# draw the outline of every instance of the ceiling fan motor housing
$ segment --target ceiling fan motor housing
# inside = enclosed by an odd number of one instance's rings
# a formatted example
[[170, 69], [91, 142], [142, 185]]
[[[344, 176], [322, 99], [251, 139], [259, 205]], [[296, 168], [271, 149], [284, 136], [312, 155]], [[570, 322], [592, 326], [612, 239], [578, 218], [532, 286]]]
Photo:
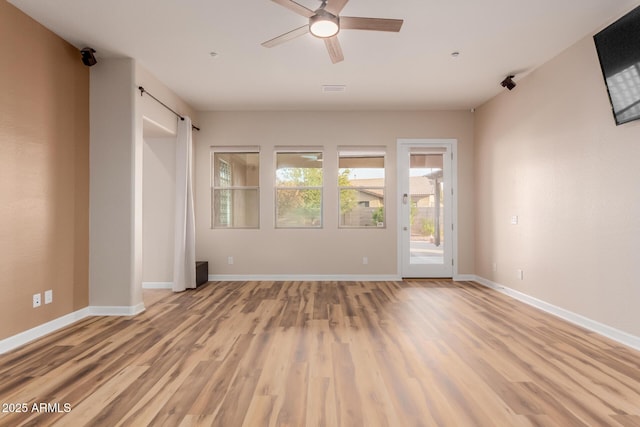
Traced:
[[319, 38], [325, 38], [335, 36], [340, 31], [340, 22], [339, 17], [328, 12], [322, 8], [315, 11], [315, 15], [309, 18], [309, 27], [311, 34]]

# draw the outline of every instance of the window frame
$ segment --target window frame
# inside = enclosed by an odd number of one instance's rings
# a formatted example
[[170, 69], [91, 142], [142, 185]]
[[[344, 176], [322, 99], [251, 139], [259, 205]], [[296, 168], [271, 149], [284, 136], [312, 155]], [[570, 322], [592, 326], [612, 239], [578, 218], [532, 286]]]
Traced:
[[[325, 175], [325, 170], [324, 159], [326, 158], [324, 147], [275, 147], [273, 160], [274, 164], [273, 174], [274, 184], [274, 229], [305, 229], [316, 230], [324, 228], [324, 197]], [[301, 226], [303, 225], [294, 226], [278, 225], [278, 194], [279, 190], [318, 190], [320, 194], [319, 221], [319, 225]], [[322, 182], [321, 186], [279, 186], [277, 174], [278, 172], [278, 154], [304, 154], [306, 153], [311, 154], [321, 154], [322, 163], [321, 172]]]
[[[387, 229], [387, 223], [386, 197], [387, 191], [387, 152], [386, 147], [346, 146], [337, 148], [337, 168], [336, 183], [338, 199], [337, 214], [338, 212], [338, 229]], [[343, 224], [342, 215], [342, 199], [341, 195], [343, 190], [353, 190], [357, 191], [368, 190], [382, 190], [382, 214], [384, 219], [382, 225], [377, 224], [373, 226], [360, 225], [356, 226], [348, 225]], [[349, 157], [368, 158], [382, 158], [384, 175], [382, 186], [341, 186], [339, 180], [341, 169], [346, 169], [340, 167], [340, 159]]]
[[[260, 229], [261, 223], [260, 200], [261, 196], [260, 189], [260, 173], [261, 155], [259, 146], [210, 146], [210, 229], [215, 230], [244, 229]], [[234, 225], [234, 220], [233, 209], [228, 209], [227, 218], [229, 225], [225, 226], [217, 226], [215, 219], [215, 196], [216, 190], [229, 190], [231, 193], [230, 199], [233, 206], [233, 190], [255, 190], [257, 197], [256, 215], [257, 223], [255, 226], [238, 226]], [[216, 174], [218, 171], [216, 161], [216, 154], [253, 154], [257, 155], [258, 164], [258, 185], [231, 185], [233, 182], [233, 167], [227, 160], [218, 159], [227, 164], [229, 168], [229, 177], [230, 185], [227, 186], [215, 185]]]

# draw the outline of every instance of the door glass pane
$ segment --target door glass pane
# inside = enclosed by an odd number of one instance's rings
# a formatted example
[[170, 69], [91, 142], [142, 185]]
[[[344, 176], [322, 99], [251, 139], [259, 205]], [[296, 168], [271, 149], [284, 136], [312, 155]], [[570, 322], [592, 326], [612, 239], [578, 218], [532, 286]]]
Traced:
[[409, 180], [410, 202], [410, 264], [443, 264], [445, 239], [444, 230], [444, 204], [443, 177], [443, 153], [429, 154], [422, 154], [410, 153], [410, 176]]

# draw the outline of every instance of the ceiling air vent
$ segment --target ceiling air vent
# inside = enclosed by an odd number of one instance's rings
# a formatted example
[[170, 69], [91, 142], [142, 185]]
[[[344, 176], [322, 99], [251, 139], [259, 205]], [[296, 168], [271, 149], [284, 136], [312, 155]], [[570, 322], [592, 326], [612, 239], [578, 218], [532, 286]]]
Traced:
[[346, 88], [346, 85], [322, 85], [322, 92], [325, 93], [332, 93], [345, 92]]

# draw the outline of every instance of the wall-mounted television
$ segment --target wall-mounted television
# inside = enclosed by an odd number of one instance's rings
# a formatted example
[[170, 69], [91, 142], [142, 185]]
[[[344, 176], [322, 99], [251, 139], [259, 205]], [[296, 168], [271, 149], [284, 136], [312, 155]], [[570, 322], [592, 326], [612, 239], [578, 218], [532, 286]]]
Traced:
[[640, 7], [637, 7], [627, 14], [594, 36], [594, 40], [604, 78], [607, 88], [615, 120], [617, 125], [640, 119]]

